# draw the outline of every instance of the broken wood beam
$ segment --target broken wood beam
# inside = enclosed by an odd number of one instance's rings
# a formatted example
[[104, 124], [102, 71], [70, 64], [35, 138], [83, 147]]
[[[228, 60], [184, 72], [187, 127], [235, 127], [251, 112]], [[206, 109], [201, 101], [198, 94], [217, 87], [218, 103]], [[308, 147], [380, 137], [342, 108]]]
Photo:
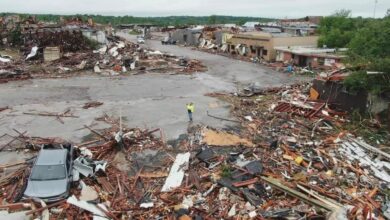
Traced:
[[236, 187], [248, 186], [249, 185], [255, 184], [258, 180], [257, 178], [254, 178], [249, 180], [233, 183], [232, 185]]
[[30, 203], [14, 203], [12, 204], [0, 205], [0, 210], [1, 210], [5, 209], [12, 212], [26, 208], [32, 207]]
[[208, 110], [207, 112], [207, 116], [217, 119], [227, 121], [238, 123], [239, 123], [241, 122], [237, 120], [233, 120], [220, 117], [211, 115], [212, 114], [209, 114]]
[[300, 192], [296, 190], [290, 188], [281, 183], [279, 180], [269, 177], [261, 176], [262, 181], [263, 180], [272, 186], [294, 197], [298, 198], [303, 201], [312, 205], [325, 209], [329, 211], [334, 211], [335, 209], [335, 207], [329, 205], [319, 200], [311, 198]]
[[61, 200], [57, 202], [51, 204], [44, 207], [38, 208], [38, 209], [27, 212], [25, 215], [29, 215], [37, 213], [53, 207], [58, 206], [66, 202], [66, 200], [64, 199], [62, 200]]
[[88, 129], [95, 134], [103, 138], [104, 140], [109, 141], [109, 138], [105, 137], [105, 136], [98, 132], [86, 125], [83, 126]]
[[27, 115], [42, 116], [57, 117], [63, 117], [78, 118], [78, 116], [70, 115], [55, 113], [38, 113], [28, 112], [24, 112], [22, 113]]

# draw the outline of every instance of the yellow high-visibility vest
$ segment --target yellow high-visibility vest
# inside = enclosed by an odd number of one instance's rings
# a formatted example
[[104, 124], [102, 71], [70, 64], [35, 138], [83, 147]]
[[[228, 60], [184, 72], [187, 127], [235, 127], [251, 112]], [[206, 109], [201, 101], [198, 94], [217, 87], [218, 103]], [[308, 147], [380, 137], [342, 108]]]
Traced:
[[187, 110], [193, 113], [194, 111], [194, 105], [192, 105], [188, 104], [187, 106]]

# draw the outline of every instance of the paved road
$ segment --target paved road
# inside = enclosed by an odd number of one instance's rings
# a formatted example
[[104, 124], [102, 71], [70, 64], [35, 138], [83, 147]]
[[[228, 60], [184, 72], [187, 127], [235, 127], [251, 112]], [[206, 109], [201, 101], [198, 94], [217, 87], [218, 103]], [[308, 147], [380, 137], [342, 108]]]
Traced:
[[[14, 134], [13, 128], [23, 131], [27, 131], [29, 135], [45, 137], [61, 137], [71, 141], [78, 142], [90, 132], [82, 128], [86, 123], [96, 129], [106, 127], [106, 123], [95, 123], [93, 119], [106, 113], [110, 115], [119, 116], [121, 111], [124, 118], [124, 123], [131, 127], [154, 128], [160, 127], [164, 130], [167, 139], [177, 138], [180, 134], [184, 133], [189, 125], [184, 104], [194, 101], [196, 109], [194, 116], [195, 123], [199, 123], [219, 128], [223, 128], [234, 124], [207, 117], [206, 112], [222, 117], [229, 117], [229, 105], [214, 98], [203, 96], [207, 93], [222, 91], [234, 92], [237, 86], [257, 81], [262, 83], [265, 87], [289, 83], [294, 79], [260, 66], [223, 57], [176, 46], [163, 46], [157, 41], [148, 41], [147, 46], [179, 55], [202, 60], [209, 68], [208, 73], [200, 73], [192, 75], [149, 74], [133, 76], [103, 77], [92, 73], [84, 76], [62, 79], [37, 79], [29, 81], [15, 82], [0, 85], [0, 107], [9, 106], [13, 109], [0, 112], [0, 136], [5, 133]], [[64, 125], [52, 117], [33, 116], [23, 114], [23, 112], [41, 111], [58, 112], [63, 112], [68, 109], [80, 118], [64, 118]], [[82, 108], [83, 104], [89, 101], [99, 101], [104, 102], [103, 106], [86, 110]], [[0, 144], [6, 141], [0, 138]]]
[[[291, 77], [286, 74], [278, 72], [261, 65], [222, 56], [194, 50], [189, 47], [185, 47], [172, 45], [162, 45], [160, 40], [147, 40], [145, 46], [152, 49], [159, 50], [163, 52], [171, 53], [175, 55], [182, 56], [189, 58], [201, 60], [205, 64], [208, 66], [209, 70], [207, 73], [219, 81], [222, 81], [235, 84], [241, 86], [254, 82], [258, 82], [265, 87], [277, 86], [283, 84], [287, 84], [300, 79], [296, 77]], [[120, 32], [118, 35], [127, 39], [127, 40], [135, 42], [136, 40], [135, 35], [130, 35]]]

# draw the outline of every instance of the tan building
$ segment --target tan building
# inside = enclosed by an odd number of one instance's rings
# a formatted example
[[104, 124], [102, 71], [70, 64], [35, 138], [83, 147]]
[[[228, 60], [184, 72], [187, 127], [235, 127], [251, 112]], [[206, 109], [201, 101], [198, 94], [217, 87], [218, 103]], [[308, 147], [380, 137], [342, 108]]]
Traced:
[[280, 33], [276, 34], [274, 33], [258, 32], [246, 32], [248, 33], [234, 34], [231, 38], [227, 40], [228, 48], [228, 52], [239, 54], [243, 56], [253, 57], [257, 57], [262, 58], [268, 61], [275, 61], [276, 57], [276, 52], [274, 48], [282, 46], [317, 46], [318, 36], [293, 37], [289, 35], [284, 33]]
[[288, 47], [275, 47], [276, 52], [277, 54], [276, 61], [287, 63], [291, 63], [301, 67], [305, 67], [308, 66], [314, 68], [328, 69], [336, 67], [337, 68], [343, 65], [342, 60], [346, 58], [345, 52], [348, 50], [345, 48], [334, 49], [330, 48], [303, 47], [299, 46], [290, 46]]

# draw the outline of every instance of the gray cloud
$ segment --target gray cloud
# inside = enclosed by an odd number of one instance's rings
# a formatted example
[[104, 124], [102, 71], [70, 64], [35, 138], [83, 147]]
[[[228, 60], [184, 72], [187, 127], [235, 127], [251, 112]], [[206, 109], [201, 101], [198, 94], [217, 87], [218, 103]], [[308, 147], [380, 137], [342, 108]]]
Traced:
[[[339, 9], [351, 9], [353, 16], [373, 17], [374, 5], [375, 0], [172, 0], [65, 0], [35, 0], [31, 1], [21, 0], [0, 0], [0, 11], [5, 12], [40, 13], [67, 14], [76, 14], [74, 13], [89, 14], [122, 15], [145, 16], [189, 15], [198, 16], [215, 14], [220, 15], [247, 16], [266, 17], [285, 18], [302, 17], [308, 15], [328, 15]], [[378, 0], [376, 17], [383, 17], [390, 6], [390, 0]]]

